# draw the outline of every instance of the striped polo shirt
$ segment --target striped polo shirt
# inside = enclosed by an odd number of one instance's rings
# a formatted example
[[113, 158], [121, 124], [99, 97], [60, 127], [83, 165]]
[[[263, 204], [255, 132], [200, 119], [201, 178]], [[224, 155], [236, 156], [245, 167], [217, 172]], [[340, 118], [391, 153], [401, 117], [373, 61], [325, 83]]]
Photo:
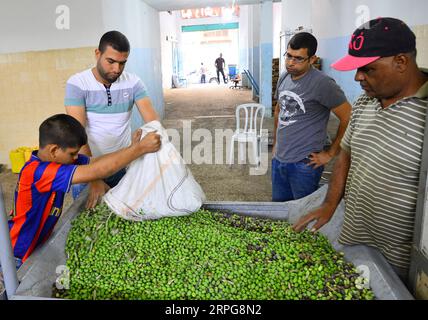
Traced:
[[86, 132], [88, 136], [88, 142], [94, 157], [113, 152], [128, 146], [131, 140], [131, 128], [130, 123], [132, 108], [135, 102], [148, 96], [146, 88], [140, 79], [134, 74], [123, 72], [119, 78], [107, 89], [101, 82], [97, 81], [91, 69], [89, 69], [70, 77], [66, 84], [65, 102], [65, 106], [79, 106], [85, 108], [87, 117]]
[[345, 216], [339, 242], [343, 244], [364, 244], [378, 248], [392, 265], [402, 268], [408, 268], [410, 263], [410, 252], [414, 230], [414, 224], [425, 125], [426, 113], [428, 105], [428, 82], [426, 82], [414, 96], [403, 98], [387, 108], [383, 109], [379, 101], [364, 94], [358, 98], [354, 105], [350, 122], [341, 143], [341, 147], [351, 155], [351, 162], [346, 184], [345, 195]]

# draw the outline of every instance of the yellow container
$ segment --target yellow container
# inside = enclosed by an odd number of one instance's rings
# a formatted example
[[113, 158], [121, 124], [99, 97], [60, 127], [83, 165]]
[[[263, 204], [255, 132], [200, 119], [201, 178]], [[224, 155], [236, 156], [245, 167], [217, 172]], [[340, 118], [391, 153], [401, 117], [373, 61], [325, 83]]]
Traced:
[[24, 153], [24, 158], [25, 162], [29, 161], [30, 158], [32, 153], [32, 150], [25, 150]]
[[12, 172], [15, 173], [19, 173], [22, 168], [27, 161], [29, 161], [30, 158], [33, 150], [37, 150], [39, 148], [35, 147], [27, 147], [23, 146], [11, 151], [10, 152], [10, 159], [12, 167]]
[[23, 152], [19, 150], [13, 150], [11, 151], [10, 151], [9, 155], [11, 163], [12, 171], [14, 173], [19, 173], [24, 165], [25, 163], [25, 157], [24, 152]]

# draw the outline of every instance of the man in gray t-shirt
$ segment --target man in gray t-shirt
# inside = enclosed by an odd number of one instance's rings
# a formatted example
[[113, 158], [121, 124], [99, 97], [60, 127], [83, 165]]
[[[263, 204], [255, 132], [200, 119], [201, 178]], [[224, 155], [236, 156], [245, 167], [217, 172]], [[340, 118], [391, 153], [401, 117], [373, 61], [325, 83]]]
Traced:
[[[283, 73], [278, 81], [275, 97], [278, 101], [275, 112], [274, 149], [272, 164], [272, 201], [287, 201], [301, 198], [315, 191], [318, 187], [324, 166], [339, 152], [339, 145], [348, 123], [351, 111], [351, 107], [343, 92], [333, 79], [311, 66], [316, 59], [315, 54], [318, 41], [310, 33], [302, 32], [295, 35], [290, 41], [285, 55], [287, 72]], [[323, 150], [327, 135], [327, 126], [331, 110], [339, 118], [340, 124], [336, 136], [329, 150]]]

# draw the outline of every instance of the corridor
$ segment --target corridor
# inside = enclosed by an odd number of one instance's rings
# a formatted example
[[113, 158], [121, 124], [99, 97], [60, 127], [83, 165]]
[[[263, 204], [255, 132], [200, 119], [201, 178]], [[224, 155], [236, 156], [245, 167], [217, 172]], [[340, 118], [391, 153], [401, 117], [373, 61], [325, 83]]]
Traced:
[[[183, 127], [191, 125], [191, 134], [195, 137], [196, 130], [205, 129], [211, 133], [212, 141], [211, 155], [206, 155], [204, 163], [196, 163], [195, 158], [188, 164], [192, 173], [205, 192], [208, 201], [271, 201], [270, 161], [271, 157], [269, 147], [267, 170], [260, 170], [261, 175], [252, 175], [250, 170], [255, 167], [248, 164], [237, 164], [237, 144], [235, 148], [234, 164], [230, 167], [226, 162], [226, 155], [230, 141], [225, 138], [222, 142], [215, 138], [215, 130], [220, 131], [228, 129], [235, 130], [235, 109], [238, 104], [253, 102], [251, 90], [245, 89], [230, 89], [228, 85], [206, 84], [208, 85], [193, 85], [186, 88], [168, 89], [164, 91], [165, 103], [165, 117], [162, 122], [166, 129], [177, 129], [182, 139], [182, 145], [187, 134], [183, 134]], [[193, 137], [191, 144], [192, 155], [198, 155], [198, 146], [203, 139]], [[262, 126], [271, 132], [273, 127], [273, 118], [265, 118]], [[215, 149], [223, 149], [223, 157], [215, 157]], [[183, 149], [181, 145], [181, 153], [184, 158]], [[204, 152], [210, 152], [206, 148]]]

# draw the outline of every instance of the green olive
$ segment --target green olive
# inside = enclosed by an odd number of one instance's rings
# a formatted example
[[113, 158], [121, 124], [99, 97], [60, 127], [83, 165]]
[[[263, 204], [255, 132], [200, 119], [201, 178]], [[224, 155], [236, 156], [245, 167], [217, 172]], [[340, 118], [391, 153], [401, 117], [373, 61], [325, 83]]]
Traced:
[[104, 204], [82, 212], [72, 223], [65, 248], [70, 276], [70, 289], [53, 292], [53, 296], [74, 299], [140, 299], [144, 300], [181, 299], [239, 300], [286, 299], [374, 299], [373, 292], [362, 285], [363, 281], [353, 265], [344, 260], [343, 254], [335, 251], [325, 236], [306, 231], [299, 233], [294, 232], [288, 222], [244, 216], [229, 213], [200, 210], [188, 216], [133, 222], [122, 219], [113, 213]]

